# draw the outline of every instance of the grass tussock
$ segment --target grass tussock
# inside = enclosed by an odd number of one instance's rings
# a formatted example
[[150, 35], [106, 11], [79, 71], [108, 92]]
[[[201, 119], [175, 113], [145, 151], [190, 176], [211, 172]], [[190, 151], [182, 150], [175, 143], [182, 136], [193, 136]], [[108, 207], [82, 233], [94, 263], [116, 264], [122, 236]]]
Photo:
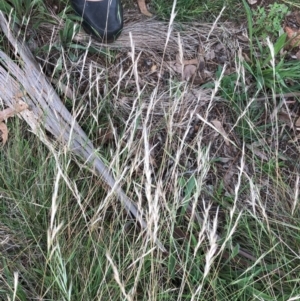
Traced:
[[[299, 276], [300, 214], [299, 207], [300, 149], [296, 121], [300, 112], [298, 89], [299, 63], [283, 52], [284, 38], [266, 42], [251, 36], [251, 28], [225, 27], [220, 23], [178, 26], [174, 24], [135, 20], [126, 27], [119, 41], [106, 47], [85, 37], [74, 24], [74, 17], [67, 8], [59, 13], [40, 6], [49, 19], [35, 28], [37, 14], [34, 4], [25, 4], [33, 7], [22, 21], [17, 12], [10, 14], [10, 24], [17, 24], [21, 37], [29, 33], [31, 50], [58, 94], [98, 150], [97, 154], [110, 169], [115, 179], [143, 213], [148, 226], [144, 230], [120, 205], [113, 192], [96, 176], [92, 167], [64, 147], [58, 147], [52, 136], [48, 134], [49, 144], [45, 145], [29, 131], [24, 121], [16, 119], [8, 120], [9, 140], [0, 152], [0, 254], [0, 299], [7, 300], [283, 300], [296, 300], [300, 297]], [[183, 60], [198, 58], [197, 72], [188, 79], [171, 62], [184, 66]], [[147, 29], [160, 28], [163, 34], [144, 47], [148, 32], [136, 24], [145, 24]], [[15, 58], [7, 40], [3, 37], [0, 50]], [[157, 238], [165, 248], [165, 253], [156, 244]]]

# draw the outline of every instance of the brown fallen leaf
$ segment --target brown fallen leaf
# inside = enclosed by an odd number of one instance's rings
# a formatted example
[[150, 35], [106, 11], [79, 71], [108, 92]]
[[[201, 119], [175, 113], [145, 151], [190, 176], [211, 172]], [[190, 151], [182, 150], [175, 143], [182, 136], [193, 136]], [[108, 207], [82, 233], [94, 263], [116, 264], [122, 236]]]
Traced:
[[223, 127], [223, 126], [221, 122], [217, 120], [214, 120], [210, 122], [215, 126], [215, 127], [218, 131], [223, 137], [226, 145], [229, 146], [230, 143], [226, 132]]
[[256, 147], [252, 145], [246, 144], [246, 147], [250, 150], [258, 157], [265, 161], [268, 161], [269, 159], [265, 153], [264, 153]]
[[197, 69], [198, 68], [194, 65], [198, 65], [198, 61], [197, 59], [194, 59], [190, 60], [184, 60], [181, 62], [177, 61], [179, 60], [174, 61], [170, 61], [166, 63], [177, 73], [181, 74], [183, 80], [188, 80], [196, 73]]
[[152, 15], [148, 10], [146, 5], [145, 0], [137, 0], [139, 8], [142, 14], [143, 14], [149, 17], [152, 17]]
[[300, 46], [300, 12], [294, 12], [290, 14], [289, 14], [285, 17], [284, 26], [284, 30], [286, 33], [289, 40], [289, 42], [290, 46], [295, 47], [296, 47]]
[[17, 114], [27, 109], [28, 109], [28, 105], [25, 103], [21, 101], [19, 101], [15, 106], [14, 108], [8, 108], [1, 111], [0, 112], [0, 122], [7, 119], [7, 118], [12, 117], [16, 114]]
[[197, 68], [195, 65], [187, 65], [184, 67], [183, 74], [183, 79], [188, 81], [196, 72]]
[[293, 123], [291, 119], [291, 116], [287, 113], [283, 111], [282, 111], [278, 113], [278, 120], [289, 126], [291, 128], [293, 128]]
[[185, 60], [183, 61], [184, 65], [198, 65], [199, 61], [198, 59], [191, 59], [189, 60]]
[[289, 44], [293, 47], [296, 47], [300, 45], [300, 32], [298, 31], [296, 31], [291, 28], [287, 26], [286, 25], [285, 29], [284, 29], [287, 34], [288, 39], [290, 40]]
[[214, 50], [211, 49], [210, 51], [206, 52], [205, 56], [205, 60], [207, 61], [211, 61], [215, 59], [216, 55]]
[[0, 112], [0, 142], [3, 146], [7, 141], [8, 137], [8, 130], [6, 125], [3, 121], [10, 117], [13, 117], [14, 115], [19, 113], [27, 109], [28, 109], [28, 105], [25, 103], [21, 101], [17, 102], [19, 103], [16, 103], [14, 108], [8, 108], [1, 111]]
[[179, 54], [177, 54], [176, 57], [176, 62], [183, 65], [198, 65], [199, 62], [197, 58], [193, 59], [185, 60], [187, 59], [181, 59]]
[[170, 69], [172, 69], [176, 72], [182, 74], [183, 66], [184, 65], [180, 65], [182, 64], [175, 62], [177, 61], [170, 61], [166, 63], [172, 68]]
[[157, 65], [152, 65], [151, 70], [151, 72], [155, 72], [157, 69]]
[[238, 34], [237, 39], [243, 42], [249, 42], [249, 37], [245, 36], [247, 35], [240, 34], [242, 35], [239, 35]]
[[176, 60], [174, 61], [169, 61], [166, 63], [172, 66], [173, 65], [178, 65], [182, 66], [183, 64], [183, 66], [188, 65], [194, 65], [198, 66], [199, 62], [199, 60], [197, 58], [193, 59], [185, 60], [187, 59], [180, 59], [179, 55], [176, 55]]
[[4, 111], [0, 111], [0, 122], [3, 121], [9, 117], [10, 117], [14, 116], [15, 112], [15, 110], [11, 108], [7, 108], [7, 109], [2, 110]]
[[2, 146], [7, 142], [8, 136], [8, 130], [6, 124], [4, 122], [0, 122], [0, 142], [2, 145]]

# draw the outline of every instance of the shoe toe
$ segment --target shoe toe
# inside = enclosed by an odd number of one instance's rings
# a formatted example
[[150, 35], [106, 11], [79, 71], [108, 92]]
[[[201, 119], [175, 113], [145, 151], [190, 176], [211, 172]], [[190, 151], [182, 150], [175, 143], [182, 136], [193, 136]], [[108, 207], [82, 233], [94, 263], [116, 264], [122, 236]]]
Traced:
[[77, 14], [83, 18], [83, 25], [85, 29], [88, 33], [92, 34], [96, 37], [104, 40], [111, 41], [115, 40], [121, 32], [123, 25], [123, 11], [122, 6], [120, 0], [110, 0], [94, 1], [76, 0], [72, 0], [72, 5]]

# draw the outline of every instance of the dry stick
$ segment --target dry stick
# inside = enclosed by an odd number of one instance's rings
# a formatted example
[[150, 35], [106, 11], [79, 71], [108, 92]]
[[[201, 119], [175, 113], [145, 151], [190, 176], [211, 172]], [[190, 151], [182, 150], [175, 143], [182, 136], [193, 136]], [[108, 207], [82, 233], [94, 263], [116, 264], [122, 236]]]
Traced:
[[[79, 156], [94, 167], [95, 170], [115, 193], [127, 211], [133, 215], [139, 222], [142, 228], [147, 230], [147, 224], [143, 218], [142, 214], [135, 203], [127, 197], [125, 193], [113, 177], [111, 173], [102, 161], [96, 154], [96, 150], [91, 142], [74, 118], [66, 108], [40, 69], [28, 47], [18, 41], [14, 34], [10, 29], [5, 17], [0, 11], [0, 25], [2, 30], [15, 50], [15, 54], [22, 58], [22, 63], [18, 65], [8, 56], [4, 52], [0, 51], [0, 87], [2, 86], [2, 91], [1, 95], [6, 105], [14, 108], [15, 102], [14, 98], [20, 91], [20, 85], [24, 90], [27, 95], [20, 98], [29, 105], [30, 111], [23, 112], [22, 116], [30, 126], [35, 134], [39, 136], [42, 132], [41, 127], [44, 127], [48, 131], [63, 145], [67, 146], [70, 151]], [[167, 251], [159, 240], [154, 241], [162, 251]], [[22, 64], [23, 68], [18, 67]]]

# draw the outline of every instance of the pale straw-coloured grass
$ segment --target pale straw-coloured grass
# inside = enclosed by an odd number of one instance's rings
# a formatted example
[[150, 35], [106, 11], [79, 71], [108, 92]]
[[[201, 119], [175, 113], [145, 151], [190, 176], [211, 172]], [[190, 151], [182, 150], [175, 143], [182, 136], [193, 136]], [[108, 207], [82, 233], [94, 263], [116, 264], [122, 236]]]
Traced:
[[[293, 301], [299, 293], [297, 273], [299, 269], [298, 243], [299, 168], [292, 171], [295, 180], [285, 181], [286, 171], [278, 165], [280, 149], [263, 151], [271, 158], [275, 158], [275, 174], [272, 165], [267, 166], [262, 156], [240, 132], [246, 128], [253, 137], [266, 137], [268, 129], [258, 129], [250, 114], [257, 94], [253, 94], [248, 103], [240, 105], [238, 115], [234, 109], [237, 105], [233, 100], [224, 98], [223, 80], [227, 77], [225, 64], [210, 90], [179, 79], [173, 71], [168, 81], [158, 75], [155, 87], [144, 81], [140, 66], [144, 54], [151, 55], [159, 74], [163, 73], [168, 57], [181, 53], [186, 58], [195, 57], [200, 37], [211, 32], [210, 39], [203, 44], [209, 50], [231, 30], [220, 23], [184, 27], [178, 39], [172, 17], [170, 24], [139, 20], [128, 25], [117, 43], [109, 45], [106, 56], [95, 55], [86, 50], [77, 53], [77, 61], [72, 61], [66, 51], [52, 50], [38, 55], [45, 65], [55, 64], [48, 76], [50, 80], [57, 79], [61, 84], [60, 96], [71, 112], [71, 130], [76, 129], [75, 120], [81, 125], [97, 150], [96, 154], [110, 171], [115, 181], [135, 203], [137, 210], [143, 214], [146, 226], [142, 232], [133, 218], [125, 212], [112, 193], [95, 174], [95, 170], [87, 161], [71, 155], [66, 146], [72, 146], [71, 138], [59, 144], [55, 135], [44, 132], [43, 142], [47, 141], [48, 147], [44, 149], [38, 139], [27, 133], [25, 138], [35, 142], [26, 149], [23, 159], [13, 155], [18, 145], [24, 149], [23, 131], [16, 134], [17, 140], [10, 140], [8, 147], [12, 152], [6, 159], [17, 162], [2, 170], [4, 178], [14, 178], [15, 191], [2, 179], [5, 188], [0, 192], [5, 201], [2, 207], [9, 211], [15, 224], [15, 232], [22, 224], [28, 246], [21, 245], [21, 253], [27, 260], [13, 265], [7, 252], [6, 273], [0, 278], [10, 299], [91, 300], [278, 300], [283, 296]], [[236, 95], [249, 80], [240, 59], [243, 46], [234, 38], [227, 45], [238, 45], [236, 49], [232, 46], [232, 58], [238, 53], [235, 66], [238, 78], [233, 84]], [[43, 162], [36, 161], [34, 167], [28, 167], [34, 185], [25, 184], [20, 161], [29, 166], [31, 157], [37, 153]], [[58, 41], [58, 28], [41, 25], [40, 31], [45, 34], [51, 32], [49, 44], [54, 47]], [[91, 46], [104, 50], [103, 45], [79, 36], [74, 39], [85, 47]], [[279, 139], [279, 125], [274, 118], [270, 127], [275, 139]], [[110, 134], [102, 141], [98, 134], [99, 128], [103, 128]], [[125, 60], [114, 60], [117, 50], [122, 54], [128, 53]], [[168, 252], [162, 252], [157, 246], [157, 241], [161, 242]], [[221, 121], [226, 135], [213, 121]], [[15, 122], [14, 130], [27, 127]], [[16, 289], [17, 285], [25, 292], [25, 297]], [[284, 197], [291, 207], [281, 202]], [[57, 109], [52, 111], [56, 117]], [[12, 225], [6, 218], [5, 223]]]

